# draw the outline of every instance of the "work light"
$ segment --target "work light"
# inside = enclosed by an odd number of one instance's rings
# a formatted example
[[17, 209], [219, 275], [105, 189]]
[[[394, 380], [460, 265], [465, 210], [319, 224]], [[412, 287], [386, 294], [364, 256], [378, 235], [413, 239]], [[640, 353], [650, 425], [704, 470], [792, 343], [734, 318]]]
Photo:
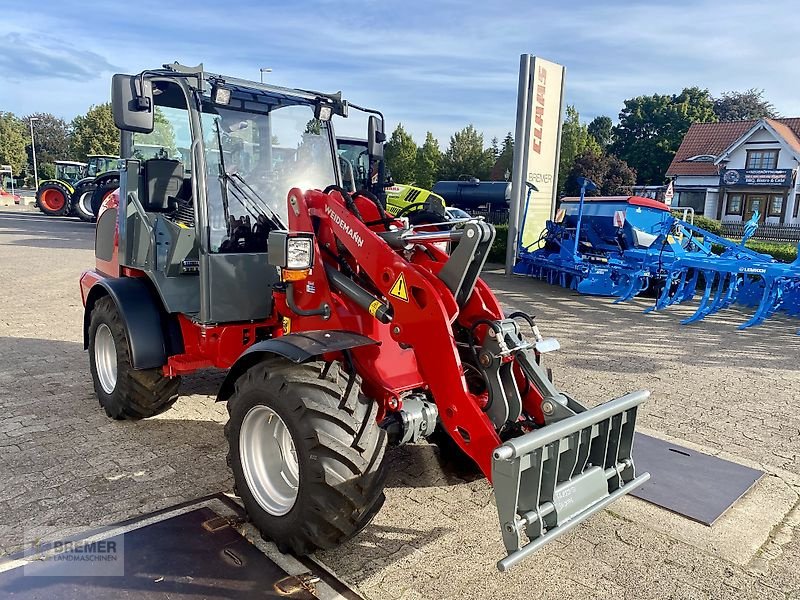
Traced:
[[313, 235], [309, 233], [278, 230], [270, 232], [268, 242], [268, 258], [269, 264], [280, 268], [282, 281], [293, 281], [305, 279], [309, 274], [314, 262], [314, 254]]
[[332, 114], [333, 110], [331, 105], [323, 103], [317, 103], [315, 110], [315, 118], [321, 121], [330, 121]]
[[226, 105], [230, 104], [231, 94], [231, 90], [218, 86], [214, 86], [212, 90], [212, 100], [215, 104]]
[[299, 270], [311, 268], [313, 261], [313, 246], [311, 238], [307, 237], [288, 237], [286, 243], [286, 269]]

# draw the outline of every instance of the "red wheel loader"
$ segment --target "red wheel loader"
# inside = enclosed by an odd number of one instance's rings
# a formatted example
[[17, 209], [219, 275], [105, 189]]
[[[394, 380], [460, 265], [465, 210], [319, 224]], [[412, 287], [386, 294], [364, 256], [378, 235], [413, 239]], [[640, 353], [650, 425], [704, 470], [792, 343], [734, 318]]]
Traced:
[[[553, 386], [539, 360], [558, 344], [541, 336], [534, 320], [523, 312], [506, 315], [480, 274], [495, 235], [493, 227], [475, 218], [419, 227], [387, 214], [381, 201], [368, 192], [349, 193], [342, 188], [333, 122], [353, 111], [369, 112], [369, 154], [382, 157], [383, 122], [378, 113], [344, 101], [341, 96], [264, 85], [174, 64], [112, 79], [114, 121], [123, 134], [119, 193], [105, 202], [97, 222], [96, 267], [81, 276], [85, 339], [94, 385], [101, 405], [111, 418], [145, 418], [167, 409], [176, 399], [181, 376], [210, 366], [229, 370], [217, 395], [231, 413], [226, 432], [236, 489], [253, 523], [282, 550], [303, 554], [336, 546], [359, 532], [382, 506], [386, 446], [444, 437], [475, 462], [494, 487], [506, 556], [497, 565], [504, 570], [642, 483], [649, 475], [635, 473], [631, 453], [637, 410], [649, 392], [632, 392], [590, 410]], [[175, 135], [153, 159], [135, 161], [136, 143], [166, 120]], [[458, 240], [450, 255], [440, 248]], [[320, 128], [306, 127], [313, 117]]]

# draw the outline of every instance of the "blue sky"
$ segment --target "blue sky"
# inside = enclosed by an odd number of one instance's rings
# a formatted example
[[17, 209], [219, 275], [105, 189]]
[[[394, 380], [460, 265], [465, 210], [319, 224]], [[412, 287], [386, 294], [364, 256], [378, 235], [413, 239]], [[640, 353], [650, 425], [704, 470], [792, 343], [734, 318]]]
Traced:
[[[390, 129], [400, 120], [420, 143], [430, 129], [445, 147], [452, 132], [471, 122], [489, 139], [514, 129], [519, 54], [529, 52], [567, 66], [566, 100], [577, 107], [585, 121], [601, 113], [616, 118], [624, 99], [640, 94], [671, 93], [695, 84], [714, 92], [761, 87], [783, 116], [800, 116], [800, 23], [795, 0], [774, 0], [760, 5], [738, 1], [553, 1], [315, 0], [250, 1], [118, 2], [35, 1], [4, 0], [0, 24], [0, 110], [23, 114], [45, 110], [69, 119], [108, 98], [112, 72], [134, 72], [175, 60], [192, 65], [202, 61], [209, 70], [258, 80], [260, 66], [273, 68], [267, 79], [280, 85], [343, 92], [347, 99], [383, 110]], [[337, 131], [363, 136], [364, 122], [352, 120]]]

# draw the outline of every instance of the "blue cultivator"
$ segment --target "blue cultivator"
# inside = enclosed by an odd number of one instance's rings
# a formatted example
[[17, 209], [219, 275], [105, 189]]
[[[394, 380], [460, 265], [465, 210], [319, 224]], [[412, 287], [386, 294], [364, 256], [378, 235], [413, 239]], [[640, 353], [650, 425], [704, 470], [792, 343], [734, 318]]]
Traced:
[[581, 194], [579, 198], [564, 198], [554, 221], [548, 221], [546, 229], [536, 243], [520, 250], [515, 273], [534, 277], [590, 295], [613, 296], [620, 302], [628, 301], [646, 290], [656, 293], [656, 302], [646, 313], [700, 298], [695, 313], [681, 322], [686, 324], [698, 321], [735, 303], [755, 308], [753, 316], [741, 325], [740, 330], [758, 324], [779, 310], [793, 316], [800, 316], [800, 258], [789, 264], [776, 261], [771, 257], [746, 248], [745, 243], [757, 229], [758, 213], [746, 224], [744, 239], [738, 244], [709, 232], [673, 215], [666, 205], [651, 199], [625, 196], [585, 198], [585, 192], [594, 189], [593, 182], [580, 178]]

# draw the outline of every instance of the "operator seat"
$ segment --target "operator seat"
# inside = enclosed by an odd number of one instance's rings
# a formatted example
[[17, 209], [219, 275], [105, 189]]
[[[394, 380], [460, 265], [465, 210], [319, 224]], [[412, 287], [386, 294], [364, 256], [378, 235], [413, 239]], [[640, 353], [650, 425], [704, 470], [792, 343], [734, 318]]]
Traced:
[[178, 197], [184, 185], [184, 167], [180, 161], [169, 159], [149, 159], [144, 162], [142, 170], [142, 183], [140, 197], [140, 201], [145, 211], [163, 213], [175, 211], [178, 207]]

